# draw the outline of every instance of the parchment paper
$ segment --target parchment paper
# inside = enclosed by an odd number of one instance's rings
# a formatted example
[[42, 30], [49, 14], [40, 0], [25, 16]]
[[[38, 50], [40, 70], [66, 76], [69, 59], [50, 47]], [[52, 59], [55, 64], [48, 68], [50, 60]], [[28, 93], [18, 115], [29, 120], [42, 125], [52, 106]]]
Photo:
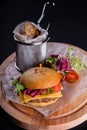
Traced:
[[[64, 88], [63, 88], [62, 92], [63, 96], [62, 98], [58, 98], [60, 99], [55, 103], [51, 105], [44, 107], [40, 108], [42, 107], [33, 107], [33, 108], [38, 111], [42, 114], [47, 117], [48, 116], [55, 112], [56, 111], [58, 111], [62, 109], [67, 105], [75, 100], [83, 93], [87, 90], [87, 70], [82, 70], [80, 73], [80, 78], [76, 83], [72, 84], [68, 83], [65, 81], [63, 83]], [[17, 96], [17, 91], [15, 87], [13, 85], [12, 87], [12, 82], [11, 78], [17, 78], [22, 74], [16, 70], [15, 65], [15, 59], [13, 59], [13, 61], [4, 69], [0, 75], [0, 81], [1, 79], [3, 84], [2, 84], [5, 91], [5, 96], [7, 101], [12, 101], [20, 104], [18, 94]], [[47, 49], [48, 47], [47, 52], [47, 57], [51, 54], [57, 54], [66, 55], [67, 50], [69, 46], [64, 44], [53, 44], [55, 43], [49, 44], [48, 42]], [[87, 65], [87, 55], [82, 52], [82, 51], [77, 48], [76, 49], [73, 55], [77, 55], [82, 57], [82, 62], [85, 62]], [[33, 106], [30, 106], [28, 107], [32, 107]]]
[[[45, 39], [46, 41], [46, 39], [48, 35], [48, 34], [47, 30], [46, 30], [42, 28], [38, 25], [32, 22], [29, 21], [25, 21], [17, 25], [13, 31], [14, 36], [14, 40], [24, 43], [29, 44], [36, 44], [34, 45], [41, 44]], [[30, 39], [32, 38], [27, 37], [27, 36], [20, 33], [20, 30], [24, 31], [24, 23], [30, 23], [34, 25], [37, 29], [41, 31], [41, 33], [38, 37], [34, 38]]]

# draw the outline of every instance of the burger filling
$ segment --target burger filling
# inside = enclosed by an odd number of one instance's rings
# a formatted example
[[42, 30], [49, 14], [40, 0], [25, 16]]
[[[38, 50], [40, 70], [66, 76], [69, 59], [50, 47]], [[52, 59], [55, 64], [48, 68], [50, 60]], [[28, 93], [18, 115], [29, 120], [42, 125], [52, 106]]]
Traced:
[[13, 85], [16, 86], [20, 100], [21, 103], [34, 102], [32, 103], [37, 102], [37, 103], [44, 102], [45, 103], [46, 101], [46, 103], [57, 99], [57, 98], [62, 96], [61, 91], [63, 87], [62, 86], [60, 83], [55, 86], [52, 87], [47, 89], [38, 89], [32, 90], [28, 88], [25, 88], [25, 86], [19, 82], [19, 79], [14, 80], [13, 78]]
[[18, 93], [21, 92], [24, 94], [29, 95], [29, 96], [34, 97], [38, 95], [47, 94], [55, 93], [56, 92], [60, 92], [63, 87], [62, 88], [62, 84], [60, 84], [60, 83], [55, 86], [51, 87], [52, 88], [42, 89], [38, 89], [32, 90], [28, 88], [24, 88], [26, 87], [24, 86], [19, 82], [19, 78], [17, 79], [13, 79], [12, 85], [13, 84], [15, 86], [16, 86]]

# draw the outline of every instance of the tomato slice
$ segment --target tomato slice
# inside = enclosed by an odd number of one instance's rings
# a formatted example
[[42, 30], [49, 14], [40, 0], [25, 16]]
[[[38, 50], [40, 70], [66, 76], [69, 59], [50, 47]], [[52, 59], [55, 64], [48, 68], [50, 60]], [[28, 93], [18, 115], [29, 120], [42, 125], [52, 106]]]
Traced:
[[75, 71], [74, 70], [70, 71], [67, 75], [66, 73], [65, 79], [67, 82], [72, 83], [76, 82], [79, 78], [79, 74]]
[[53, 87], [53, 89], [56, 93], [57, 92], [61, 91], [62, 86], [63, 85], [59, 83], [58, 85]]

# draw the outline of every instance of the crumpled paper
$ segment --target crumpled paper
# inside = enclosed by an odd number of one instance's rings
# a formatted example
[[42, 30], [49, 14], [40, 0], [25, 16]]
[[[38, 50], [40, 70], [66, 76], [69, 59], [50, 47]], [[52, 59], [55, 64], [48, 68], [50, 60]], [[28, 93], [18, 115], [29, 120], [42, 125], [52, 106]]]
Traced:
[[[46, 30], [42, 28], [38, 25], [32, 22], [28, 21], [25, 21], [17, 25], [13, 31], [14, 36], [14, 40], [17, 41], [28, 44], [34, 44], [35, 45], [43, 43], [47, 38], [48, 34], [47, 30]], [[37, 29], [41, 31], [41, 34], [39, 35], [35, 38], [30, 38], [25, 35], [21, 34], [20, 31], [20, 30], [23, 31], [24, 29], [24, 24], [26, 23], [30, 23], [34, 25]]]
[[[68, 83], [65, 80], [63, 83], [63, 87], [64, 87], [62, 91], [63, 97], [59, 98], [59, 100], [53, 104], [45, 107], [38, 107], [28, 106], [33, 108], [42, 114], [46, 117], [57, 111], [58, 111], [62, 109], [67, 105], [74, 101], [82, 94], [86, 91], [87, 91], [87, 70], [82, 70], [80, 73], [80, 78], [77, 82], [72, 84]], [[2, 83], [5, 93], [6, 100], [9, 101], [15, 102], [19, 104], [20, 104], [19, 97], [18, 98], [16, 87], [12, 85], [12, 78], [16, 79], [17, 78], [22, 75], [21, 74], [21, 73], [16, 70], [15, 65], [15, 57], [2, 71], [0, 75], [0, 80], [2, 80]], [[51, 54], [60, 54], [65, 55], [69, 46], [65, 44], [52, 43], [48, 43], [47, 46], [47, 56], [49, 56]], [[74, 55], [79, 54], [77, 55], [82, 56], [82, 58], [83, 62], [87, 62], [87, 55], [77, 48], [76, 47], [76, 52], [75, 50]], [[23, 103], [22, 105], [24, 105]]]

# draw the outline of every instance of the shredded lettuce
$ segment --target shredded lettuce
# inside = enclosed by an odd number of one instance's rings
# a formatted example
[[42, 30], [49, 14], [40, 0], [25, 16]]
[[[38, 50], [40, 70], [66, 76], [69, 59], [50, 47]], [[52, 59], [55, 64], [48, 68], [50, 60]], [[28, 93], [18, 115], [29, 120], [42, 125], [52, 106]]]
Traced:
[[46, 59], [46, 65], [51, 68], [55, 70], [57, 70], [57, 67], [55, 63], [58, 61], [58, 55], [52, 55]]
[[67, 52], [67, 56], [69, 60], [72, 67], [72, 69], [73, 69], [79, 72], [81, 70], [87, 68], [87, 65], [86, 64], [82, 62], [82, 57], [75, 55], [73, 55], [73, 51], [75, 51], [75, 48], [69, 47]]
[[26, 88], [17, 80], [19, 79], [12, 79], [12, 83], [15, 87], [16, 86], [18, 92], [22, 91]]
[[56, 91], [52, 88], [48, 88], [46, 91], [46, 94], [50, 94], [55, 92]]

